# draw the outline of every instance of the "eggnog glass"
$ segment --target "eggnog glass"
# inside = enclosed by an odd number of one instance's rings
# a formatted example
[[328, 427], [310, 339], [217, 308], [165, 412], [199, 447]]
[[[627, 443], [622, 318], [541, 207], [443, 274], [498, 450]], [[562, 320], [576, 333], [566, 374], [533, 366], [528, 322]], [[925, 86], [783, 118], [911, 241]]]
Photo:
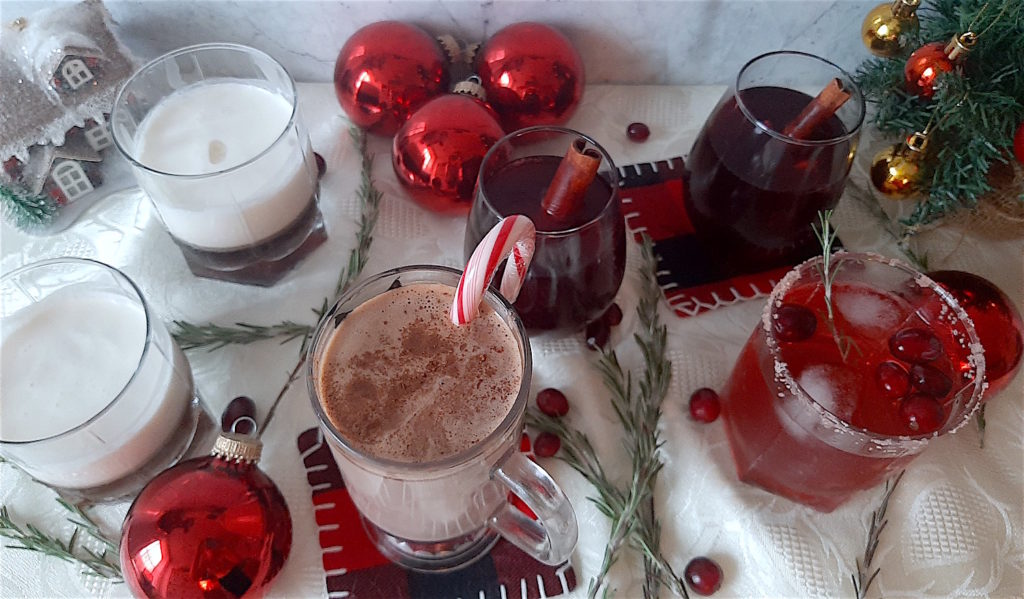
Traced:
[[192, 443], [200, 418], [208, 419], [194, 390], [189, 363], [162, 323], [156, 318], [136, 285], [120, 271], [96, 261], [74, 258], [57, 258], [25, 266], [0, 277], [0, 453], [36, 479], [71, 496], [98, 501], [114, 499], [137, 491], [155, 475], [178, 461]]
[[938, 437], [955, 431], [970, 421], [984, 390], [985, 360], [973, 323], [952, 295], [926, 276], [899, 261], [875, 254], [842, 252], [832, 255], [831, 298], [833, 318], [829, 321], [820, 256], [793, 268], [773, 289], [763, 313], [721, 393], [726, 431], [739, 479], [824, 512], [831, 511], [862, 490], [872, 488], [902, 468]]
[[[444, 571], [466, 566], [485, 554], [501, 535], [538, 560], [552, 565], [567, 561], [577, 541], [577, 525], [573, 508], [560, 488], [543, 469], [519, 451], [531, 376], [531, 352], [523, 324], [509, 302], [493, 291], [486, 291], [479, 319], [496, 315], [503, 341], [515, 346], [514, 355], [498, 358], [494, 351], [471, 357], [437, 350], [445, 341], [422, 345], [445, 361], [477, 362], [482, 370], [495, 363], [511, 364], [516, 373], [505, 397], [487, 396], [485, 403], [509, 400], [509, 408], [495, 414], [496, 428], [480, 428], [481, 435], [438, 458], [416, 459], [420, 452], [408, 450], [407, 459], [387, 458], [370, 452], [353, 437], [344, 434], [331, 418], [360, 418], [389, 410], [387, 392], [379, 392], [365, 411], [350, 410], [340, 414], [328, 408], [332, 386], [321, 385], [322, 378], [337, 358], [331, 359], [337, 329], [364, 320], [367, 329], [396, 328], [395, 322], [375, 316], [376, 300], [398, 286], [412, 298], [408, 312], [414, 320], [427, 313], [417, 304], [422, 289], [454, 288], [459, 284], [460, 271], [438, 266], [411, 266], [380, 273], [344, 294], [319, 323], [309, 350], [307, 378], [312, 405], [323, 433], [339, 465], [348, 492], [361, 515], [368, 534], [382, 554], [402, 566], [423, 571]], [[467, 391], [459, 388], [462, 379], [456, 378], [446, 392], [441, 369], [417, 381], [395, 378], [379, 383], [379, 390], [410, 386], [417, 397], [429, 395], [429, 402], [444, 402], [446, 419], [469, 427], [476, 409], [465, 406]], [[509, 490], [521, 497], [539, 518], [531, 520], [509, 502]], [[364, 354], [351, 359], [353, 376], [372, 376], [373, 367], [363, 363]], [[420, 416], [403, 404], [402, 420]], [[385, 356], [383, 363], [396, 372], [402, 366]], [[496, 373], [485, 375], [494, 379], [508, 373], [495, 366]], [[413, 344], [408, 336], [403, 336], [402, 345]]]
[[267, 54], [248, 47], [231, 44], [206, 44], [178, 49], [145, 65], [126, 82], [116, 97], [111, 115], [112, 135], [116, 146], [132, 164], [139, 185], [152, 201], [170, 235], [178, 245], [195, 275], [247, 284], [272, 285], [327, 238], [319, 208], [317, 169], [307, 134], [298, 117], [295, 84], [283, 67]]

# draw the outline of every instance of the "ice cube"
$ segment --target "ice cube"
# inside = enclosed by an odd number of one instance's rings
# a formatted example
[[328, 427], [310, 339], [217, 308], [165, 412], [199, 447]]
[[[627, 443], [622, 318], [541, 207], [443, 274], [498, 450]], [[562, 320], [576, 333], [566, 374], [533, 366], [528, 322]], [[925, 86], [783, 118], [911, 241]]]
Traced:
[[895, 296], [880, 293], [867, 288], [854, 287], [843, 289], [833, 297], [835, 308], [842, 319], [854, 330], [842, 330], [845, 334], [868, 338], [884, 338], [899, 326], [907, 312], [906, 306]]
[[809, 396], [826, 410], [842, 420], [849, 422], [854, 412], [861, 385], [861, 378], [851, 369], [843, 365], [827, 364], [817, 364], [806, 367], [797, 377], [797, 381], [800, 386]]

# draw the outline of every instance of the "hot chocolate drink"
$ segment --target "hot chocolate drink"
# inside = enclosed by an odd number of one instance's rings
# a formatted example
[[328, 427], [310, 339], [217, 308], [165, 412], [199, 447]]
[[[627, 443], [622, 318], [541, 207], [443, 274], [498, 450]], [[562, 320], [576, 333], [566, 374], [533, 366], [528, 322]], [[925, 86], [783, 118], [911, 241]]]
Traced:
[[483, 305], [479, 316], [467, 325], [455, 326], [449, 318], [455, 288], [440, 283], [418, 283], [392, 289], [367, 301], [348, 314], [327, 341], [316, 379], [317, 393], [327, 416], [341, 435], [357, 450], [374, 457], [412, 463], [428, 462], [452, 456], [474, 446], [498, 428], [511, 409], [520, 390], [523, 376], [522, 356], [514, 332], [490, 306]]

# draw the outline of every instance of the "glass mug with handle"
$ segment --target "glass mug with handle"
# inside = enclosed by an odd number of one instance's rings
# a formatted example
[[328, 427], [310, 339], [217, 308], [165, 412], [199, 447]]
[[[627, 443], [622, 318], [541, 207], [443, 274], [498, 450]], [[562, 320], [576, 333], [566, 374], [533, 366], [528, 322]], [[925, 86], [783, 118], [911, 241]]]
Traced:
[[[485, 293], [480, 315], [467, 325], [455, 327], [448, 316], [461, 272], [442, 266], [409, 266], [380, 273], [345, 293], [320, 321], [309, 350], [307, 381], [313, 408], [368, 534], [383, 555], [410, 569], [439, 572], [464, 567], [485, 554], [501, 535], [539, 561], [553, 565], [567, 561], [577, 541], [577, 524], [571, 503], [549, 474], [519, 451], [532, 371], [530, 346], [523, 324], [512, 306], [493, 290]], [[509, 491], [521, 498], [538, 517], [532, 520], [509, 502]]]

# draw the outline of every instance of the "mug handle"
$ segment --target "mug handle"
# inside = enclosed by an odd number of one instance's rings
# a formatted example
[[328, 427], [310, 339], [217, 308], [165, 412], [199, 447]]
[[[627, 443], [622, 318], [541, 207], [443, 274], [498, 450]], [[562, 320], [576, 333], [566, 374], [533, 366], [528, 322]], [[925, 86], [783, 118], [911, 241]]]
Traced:
[[567, 561], [575, 547], [578, 535], [577, 521], [573, 507], [564, 493], [546, 471], [517, 450], [513, 448], [491, 473], [491, 478], [498, 481], [518, 496], [537, 516], [537, 520], [531, 519], [509, 502], [505, 502], [501, 508], [490, 517], [489, 525], [512, 543], [537, 560], [548, 565], [557, 565]]

